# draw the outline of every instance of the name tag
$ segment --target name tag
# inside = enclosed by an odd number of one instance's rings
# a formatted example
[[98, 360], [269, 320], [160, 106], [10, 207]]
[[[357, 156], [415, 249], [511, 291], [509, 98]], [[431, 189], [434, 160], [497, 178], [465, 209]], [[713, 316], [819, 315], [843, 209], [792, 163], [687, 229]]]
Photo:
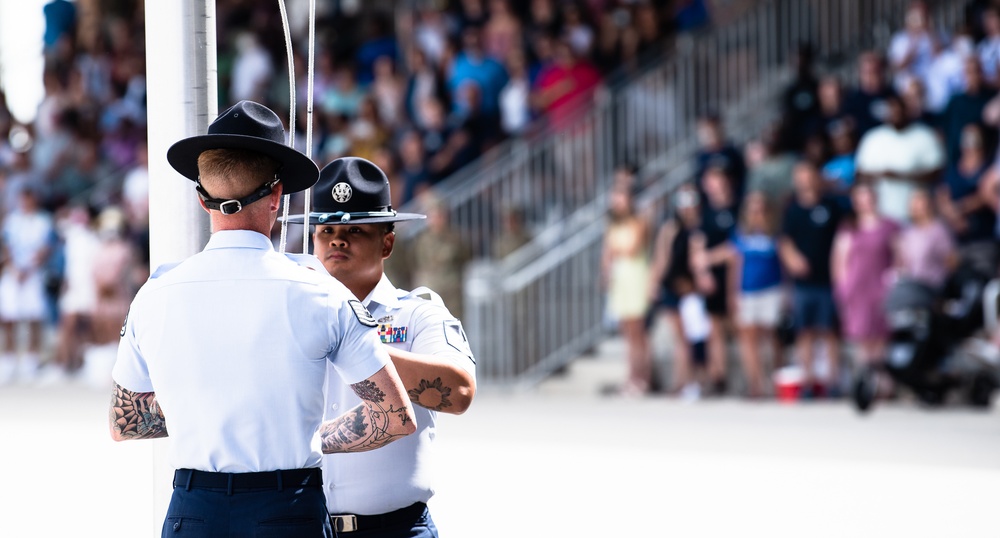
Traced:
[[389, 324], [380, 324], [378, 330], [380, 338], [382, 343], [401, 343], [406, 341], [407, 327], [394, 327]]

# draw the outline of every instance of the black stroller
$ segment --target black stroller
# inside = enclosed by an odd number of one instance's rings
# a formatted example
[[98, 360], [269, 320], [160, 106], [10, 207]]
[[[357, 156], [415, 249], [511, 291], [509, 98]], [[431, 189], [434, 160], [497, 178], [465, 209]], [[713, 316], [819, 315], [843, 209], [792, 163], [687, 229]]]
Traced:
[[1000, 384], [997, 364], [974, 351], [990, 347], [988, 336], [983, 334], [991, 311], [996, 312], [996, 292], [999, 282], [993, 281], [982, 272], [963, 265], [952, 276], [941, 292], [915, 281], [901, 280], [891, 289], [884, 305], [891, 332], [885, 359], [881, 365], [863, 368], [856, 373], [852, 389], [853, 400], [859, 412], [868, 412], [876, 400], [881, 373], [888, 374], [897, 384], [907, 388], [926, 406], [939, 406], [948, 401], [950, 395], [961, 394], [967, 403], [979, 408], [990, 406], [992, 394]]

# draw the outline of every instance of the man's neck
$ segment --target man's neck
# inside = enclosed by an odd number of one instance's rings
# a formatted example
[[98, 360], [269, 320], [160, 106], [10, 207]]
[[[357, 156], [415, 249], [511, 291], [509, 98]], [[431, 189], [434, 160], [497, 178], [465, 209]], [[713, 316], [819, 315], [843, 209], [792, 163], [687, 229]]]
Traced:
[[339, 279], [352, 293], [357, 299], [363, 302], [370, 295], [377, 285], [381, 277], [381, 273], [378, 280], [372, 281], [368, 280], [361, 282], [350, 282]]

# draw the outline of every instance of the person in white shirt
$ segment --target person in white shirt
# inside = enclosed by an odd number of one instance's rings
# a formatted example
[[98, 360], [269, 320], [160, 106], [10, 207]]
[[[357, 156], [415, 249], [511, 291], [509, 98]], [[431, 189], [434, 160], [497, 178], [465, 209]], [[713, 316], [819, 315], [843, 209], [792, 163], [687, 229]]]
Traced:
[[[159, 267], [137, 293], [122, 328], [117, 360], [111, 373], [115, 383], [109, 418], [112, 438], [117, 441], [170, 436], [168, 457], [175, 469], [173, 493], [163, 526], [163, 536], [182, 532], [187, 536], [333, 536], [323, 494], [322, 454], [375, 450], [416, 431], [413, 408], [375, 329], [377, 323], [348, 289], [328, 275], [313, 257], [275, 252], [269, 237], [283, 194], [302, 191], [315, 184], [319, 171], [311, 159], [284, 144], [285, 133], [278, 115], [261, 105], [244, 100], [222, 113], [209, 127], [208, 134], [183, 139], [170, 147], [166, 158], [177, 171], [196, 183], [202, 207], [209, 213], [213, 232], [205, 250], [179, 263]], [[324, 423], [324, 387], [329, 363], [360, 399], [358, 405]]]
[[[45, 267], [51, 253], [55, 238], [52, 218], [40, 205], [39, 195], [32, 186], [24, 185], [20, 190], [18, 209], [4, 218], [2, 230], [3, 243], [2, 268], [0, 275], [0, 321], [4, 334], [4, 346], [0, 358], [0, 385], [14, 380], [31, 381], [36, 377], [43, 345], [43, 328], [48, 309], [45, 288]], [[19, 359], [17, 351], [18, 343], [17, 330], [24, 323], [28, 328], [28, 340], [26, 352]]]
[[[426, 504], [434, 492], [433, 446], [439, 413], [460, 414], [468, 409], [476, 391], [475, 360], [459, 320], [452, 315], [436, 293], [423, 287], [410, 291], [397, 289], [384, 274], [384, 262], [391, 254], [395, 243], [394, 222], [425, 218], [421, 215], [398, 213], [392, 209], [388, 178], [375, 164], [361, 158], [347, 157], [332, 161], [322, 170], [320, 179], [313, 191], [313, 212], [309, 215], [315, 254], [330, 273], [349, 288], [377, 318], [379, 333], [415, 407], [418, 432], [379, 451], [326, 457], [323, 462], [324, 475], [330, 479], [325, 495], [334, 530], [340, 535], [372, 538], [437, 537], [437, 530]], [[358, 405], [358, 398], [330, 371], [327, 396], [327, 413], [335, 414]], [[303, 222], [302, 215], [290, 217], [289, 222]]]
[[945, 148], [934, 129], [921, 123], [910, 121], [905, 110], [905, 105], [900, 97], [894, 95], [887, 98], [887, 118], [885, 123], [867, 132], [860, 140], [856, 156], [856, 169], [859, 181], [872, 181], [875, 187], [880, 214], [888, 217], [901, 224], [907, 223], [909, 218], [909, 197], [918, 187], [931, 185], [939, 176], [945, 163]]

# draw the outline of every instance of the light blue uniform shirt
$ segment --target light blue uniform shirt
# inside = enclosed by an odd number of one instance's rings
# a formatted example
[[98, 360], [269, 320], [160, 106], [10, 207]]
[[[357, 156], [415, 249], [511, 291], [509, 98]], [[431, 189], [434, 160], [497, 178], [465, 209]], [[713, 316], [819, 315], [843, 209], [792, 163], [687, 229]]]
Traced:
[[314, 257], [278, 254], [267, 237], [251, 231], [221, 231], [213, 234], [205, 250], [174, 266], [159, 269], [137, 293], [124, 326], [112, 378], [121, 386], [133, 392], [154, 392], [165, 417], [170, 441], [169, 461], [174, 467], [219, 472], [253, 472], [321, 466], [322, 455], [318, 427], [323, 417], [327, 365], [331, 363], [344, 383], [357, 383], [380, 371], [389, 360], [374, 328], [364, 324], [348, 302], [357, 301], [348, 289], [330, 276]]
[[[434, 493], [432, 479], [434, 473], [432, 444], [436, 434], [436, 421], [438, 413], [414, 404], [417, 429], [415, 433], [376, 450], [360, 453], [326, 455], [323, 460], [324, 483], [329, 511], [334, 514], [356, 514], [371, 515], [387, 513], [420, 502], [427, 502]], [[380, 281], [364, 301], [365, 305], [379, 324], [382, 341], [400, 349], [453, 361], [475, 375], [475, 362], [460, 322], [452, 316], [438, 296], [423, 288], [412, 292], [396, 289], [384, 274]], [[330, 368], [327, 402], [327, 417], [336, 416], [362, 403], [351, 388], [344, 385]], [[430, 301], [417, 296], [424, 293], [430, 294]]]

